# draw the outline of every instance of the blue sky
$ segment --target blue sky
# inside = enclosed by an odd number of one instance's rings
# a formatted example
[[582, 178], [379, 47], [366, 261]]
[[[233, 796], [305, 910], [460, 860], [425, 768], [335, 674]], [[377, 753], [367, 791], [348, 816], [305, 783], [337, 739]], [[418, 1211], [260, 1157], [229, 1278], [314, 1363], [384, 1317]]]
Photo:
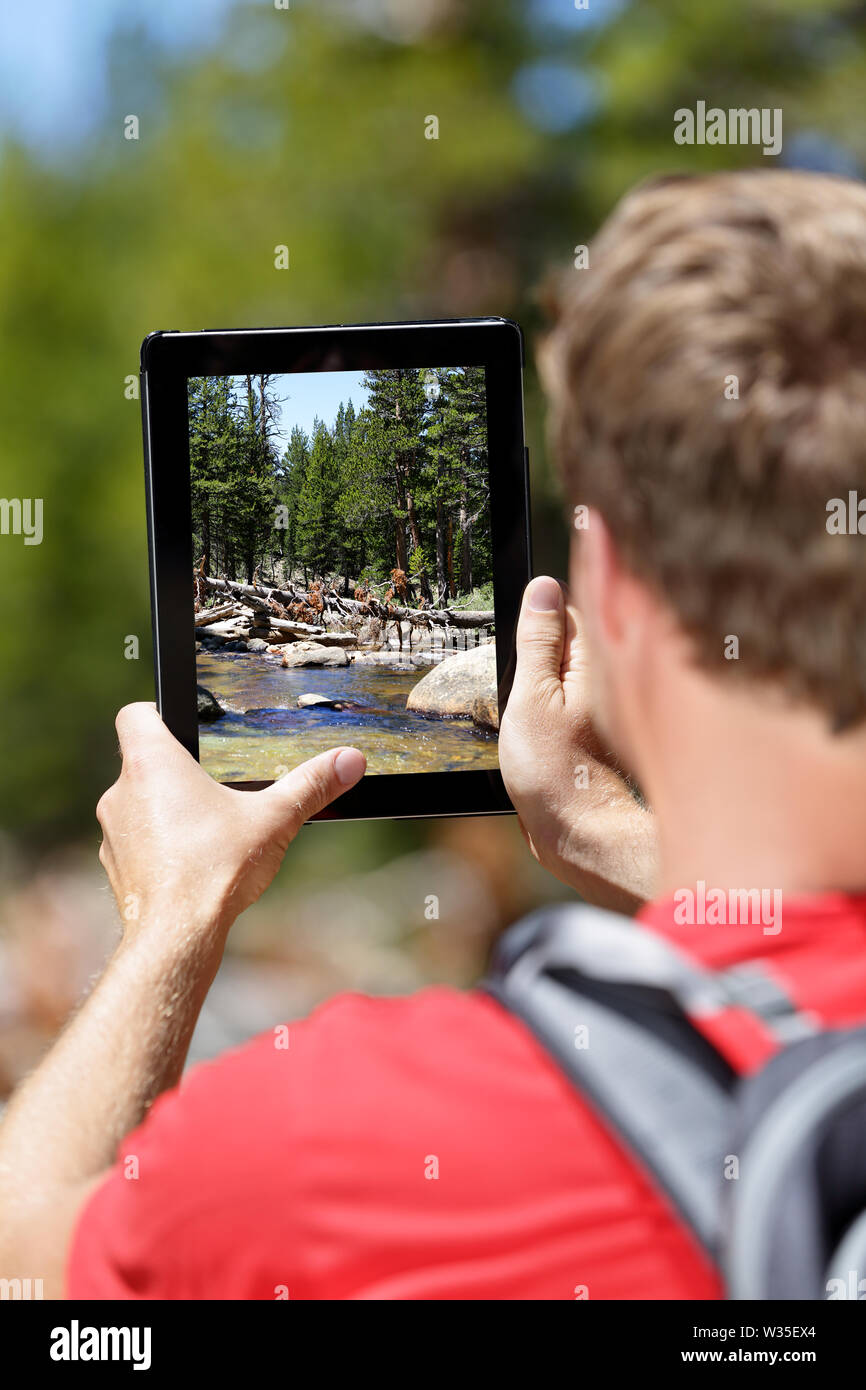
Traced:
[[[49, 158], [98, 134], [106, 111], [106, 62], [110, 40], [115, 33], [135, 36], [135, 42], [158, 46], [179, 57], [220, 44], [227, 16], [236, 4], [272, 8], [272, 0], [84, 0], [76, 5], [69, 0], [0, 0], [0, 137], [9, 133], [40, 149]], [[524, 0], [526, 18], [551, 51], [551, 57], [521, 69], [515, 77], [514, 98], [529, 119], [545, 129], [564, 130], [588, 117], [600, 97], [591, 80], [572, 65], [556, 61], [554, 54], [564, 33], [601, 28], [624, 9], [629, 0], [592, 0], [588, 9], [577, 11], [572, 0]], [[343, 5], [354, 23], [376, 28], [394, 0], [291, 0], [292, 7], [313, 3], [338, 15]], [[240, 66], [254, 66], [269, 56], [254, 48], [260, 27], [251, 25], [249, 51], [244, 51], [242, 27], [225, 59]], [[416, 0], [404, 0], [408, 14]]]
[[[146, 86], [152, 78], [149, 50], [154, 46], [179, 59], [218, 47], [223, 60], [250, 71], [270, 60], [265, 48], [267, 25], [236, 26], [230, 48], [224, 38], [229, 11], [246, 6], [272, 10], [273, 0], [80, 0], [0, 0], [0, 145], [10, 136], [31, 146], [45, 162], [62, 164], [104, 134], [107, 109], [107, 69], [111, 41], [119, 36], [127, 37], [122, 94], [135, 101], [146, 92], [157, 103], [160, 95]], [[608, 95], [602, 73], [570, 51], [563, 54], [563, 43], [574, 34], [590, 35], [624, 14], [634, 0], [590, 0], [587, 9], [575, 9], [574, 0], [523, 0], [525, 21], [538, 41], [512, 76], [511, 97], [527, 121], [539, 129], [560, 135], [585, 125], [606, 103]], [[853, 153], [819, 131], [786, 131], [785, 165], [862, 176], [860, 163]], [[290, 24], [292, 10], [310, 4], [354, 24], [394, 35], [395, 0], [292, 0], [284, 19]], [[401, 0], [408, 16], [418, 0]]]
[[283, 399], [279, 428], [273, 436], [282, 454], [293, 428], [298, 424], [310, 436], [315, 418], [323, 420], [329, 427], [333, 425], [340, 403], [347, 404], [351, 398], [357, 413], [367, 401], [368, 393], [362, 385], [364, 371], [340, 371], [336, 372], [295, 373], [276, 376], [272, 385], [276, 396]]
[[107, 44], [114, 31], [138, 32], [170, 51], [196, 50], [218, 41], [235, 0], [84, 0], [76, 5], [68, 0], [30, 0], [0, 0], [0, 132], [12, 131], [18, 137], [50, 149], [84, 139], [97, 128], [105, 110]]
[[[274, 440], [282, 455], [292, 430], [297, 424], [310, 436], [315, 420], [320, 419], [329, 427], [333, 426], [340, 404], [348, 405], [350, 399], [357, 413], [366, 405], [369, 394], [363, 383], [365, 372], [361, 370], [281, 374], [274, 377], [271, 387], [276, 397], [282, 401], [278, 423], [274, 433]], [[235, 378], [236, 382], [243, 391], [243, 378]]]

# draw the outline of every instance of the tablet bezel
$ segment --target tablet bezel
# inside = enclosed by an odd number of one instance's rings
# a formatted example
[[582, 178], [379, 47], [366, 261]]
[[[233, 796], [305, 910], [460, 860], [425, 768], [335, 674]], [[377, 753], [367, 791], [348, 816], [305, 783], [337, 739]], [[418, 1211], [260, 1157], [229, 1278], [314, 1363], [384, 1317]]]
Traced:
[[[512, 319], [491, 319], [197, 332], [161, 331], [148, 335], [141, 347], [141, 381], [155, 677], [158, 707], [170, 731], [198, 760], [199, 748], [197, 709], [187, 382], [189, 377], [400, 367], [484, 366], [486, 378], [497, 663], [500, 716], [511, 686], [515, 630], [522, 592], [530, 574], [528, 469], [524, 435], [522, 368], [525, 360], [522, 331]], [[504, 814], [513, 811], [499, 769], [370, 775], [314, 819], [412, 818], [448, 815]], [[271, 783], [246, 782], [222, 784], [253, 791]]]

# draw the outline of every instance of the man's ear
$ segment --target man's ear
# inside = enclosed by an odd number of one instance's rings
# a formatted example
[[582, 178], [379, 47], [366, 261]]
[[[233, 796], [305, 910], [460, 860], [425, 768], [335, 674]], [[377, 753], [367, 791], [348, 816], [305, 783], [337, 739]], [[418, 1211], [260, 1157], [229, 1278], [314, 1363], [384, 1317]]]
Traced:
[[600, 513], [590, 508], [587, 527], [578, 533], [572, 556], [572, 588], [587, 626], [598, 640], [607, 647], [615, 646], [623, 637], [625, 612], [623, 604], [625, 573], [609, 530]]
[[629, 679], [641, 681], [649, 676], [658, 661], [667, 666], [672, 659], [683, 660], [683, 635], [676, 618], [666, 603], [641, 579], [635, 576], [622, 557], [611, 533], [600, 513], [590, 509], [587, 528], [581, 530], [572, 549], [570, 579], [591, 648], [605, 653], [605, 661], [616, 657], [618, 670], [629, 673]]

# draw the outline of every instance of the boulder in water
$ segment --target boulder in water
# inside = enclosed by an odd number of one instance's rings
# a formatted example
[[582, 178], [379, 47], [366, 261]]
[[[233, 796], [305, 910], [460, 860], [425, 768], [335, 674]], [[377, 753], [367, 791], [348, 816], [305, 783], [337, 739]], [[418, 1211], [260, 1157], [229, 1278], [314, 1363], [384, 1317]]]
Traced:
[[425, 675], [412, 689], [407, 700], [407, 708], [427, 717], [456, 717], [473, 718], [477, 700], [488, 702], [493, 709], [497, 709], [497, 680], [495, 643], [489, 643], [445, 659]]
[[298, 697], [297, 704], [299, 708], [328, 708], [340, 711], [380, 712], [363, 700], [347, 698], [335, 698], [327, 697], [314, 693], [306, 693]]
[[499, 727], [499, 712], [497, 696], [495, 691], [478, 695], [474, 700], [471, 713], [474, 723], [487, 730], [497, 731]]
[[308, 666], [345, 666], [349, 664], [349, 659], [345, 651], [338, 647], [327, 647], [318, 643], [304, 641], [292, 644], [283, 651], [281, 662], [283, 668], [290, 668]]
[[197, 708], [199, 721], [210, 722], [220, 719], [225, 715], [226, 711], [219, 703], [214, 694], [198, 683], [197, 688]]

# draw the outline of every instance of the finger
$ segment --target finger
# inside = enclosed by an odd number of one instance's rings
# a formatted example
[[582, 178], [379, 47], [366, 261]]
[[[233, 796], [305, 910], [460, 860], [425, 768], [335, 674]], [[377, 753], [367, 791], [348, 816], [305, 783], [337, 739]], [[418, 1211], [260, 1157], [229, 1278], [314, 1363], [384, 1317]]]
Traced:
[[116, 873], [115, 859], [108, 840], [103, 840], [99, 847], [98, 855], [99, 863], [105, 871], [112, 889], [114, 888]]
[[522, 685], [524, 692], [549, 693], [553, 686], [559, 687], [563, 663], [566, 619], [566, 606], [561, 586], [554, 578], [543, 576], [532, 580], [525, 591], [517, 628], [515, 684]]
[[109, 807], [111, 803], [111, 799], [110, 794], [113, 788], [109, 788], [102, 795], [99, 800], [95, 809], [95, 815], [100, 827], [104, 830], [107, 817], [109, 813]]
[[174, 738], [164, 724], [154, 704], [138, 702], [123, 707], [117, 714], [115, 722], [125, 771], [148, 765], [175, 755], [178, 750], [183, 751], [180, 744]]
[[566, 600], [562, 671], [584, 676], [586, 663], [583, 620], [578, 608]]
[[330, 750], [305, 762], [262, 791], [254, 794], [268, 813], [277, 815], [283, 825], [288, 824], [291, 833], [295, 833], [305, 821], [318, 813], [349, 788], [358, 783], [366, 770], [366, 760], [359, 750], [348, 747]]

